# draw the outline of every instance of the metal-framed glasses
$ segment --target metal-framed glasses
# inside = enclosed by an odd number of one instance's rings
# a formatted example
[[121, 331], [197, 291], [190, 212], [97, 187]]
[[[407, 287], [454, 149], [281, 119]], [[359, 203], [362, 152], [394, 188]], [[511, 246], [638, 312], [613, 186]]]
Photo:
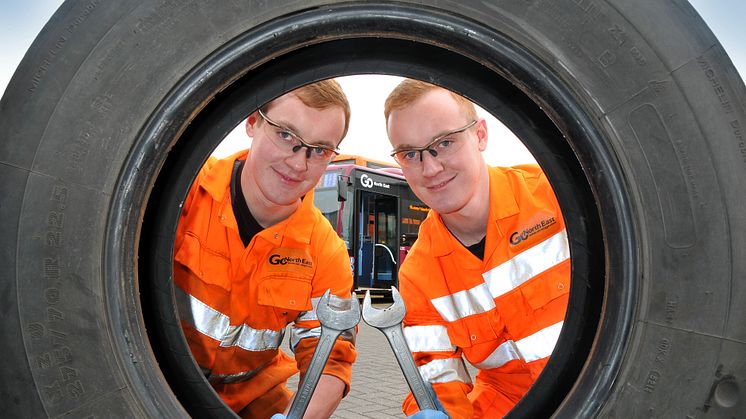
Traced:
[[309, 163], [324, 164], [328, 164], [333, 157], [339, 153], [338, 149], [327, 145], [313, 145], [308, 142], [289, 128], [285, 127], [269, 118], [259, 109], [258, 113], [264, 120], [271, 129], [267, 133], [270, 138], [277, 147], [295, 153], [306, 147], [305, 155]]
[[463, 144], [462, 139], [453, 136], [467, 130], [476, 124], [478, 120], [473, 120], [466, 125], [460, 128], [448, 132], [435, 138], [426, 145], [422, 147], [398, 150], [393, 151], [391, 155], [401, 166], [407, 168], [418, 167], [422, 165], [423, 157], [423, 153], [427, 152], [434, 158], [446, 159], [457, 152]]

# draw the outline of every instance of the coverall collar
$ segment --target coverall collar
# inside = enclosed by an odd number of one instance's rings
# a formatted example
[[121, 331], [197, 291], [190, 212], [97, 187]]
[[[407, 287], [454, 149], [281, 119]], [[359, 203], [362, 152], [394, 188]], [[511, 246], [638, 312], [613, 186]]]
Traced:
[[248, 155], [248, 150], [243, 150], [223, 159], [217, 160], [209, 159], [203, 170], [205, 170], [204, 176], [201, 177], [200, 186], [212, 197], [214, 201], [222, 203], [226, 197], [230, 198], [229, 186], [235, 160], [244, 160]]
[[[199, 185], [219, 204], [219, 218], [221, 223], [238, 234], [238, 227], [235, 215], [233, 211], [230, 196], [230, 181], [234, 163], [238, 159], [248, 158], [249, 150], [243, 150], [232, 155], [227, 158], [208, 163], [205, 168], [206, 172]], [[313, 189], [302, 198], [301, 204], [291, 216], [280, 222], [261, 231], [256, 234], [278, 246], [281, 245], [286, 235], [290, 237], [295, 241], [305, 244], [310, 244], [314, 221]]]
[[[519, 213], [519, 209], [515, 199], [513, 191], [506, 175], [500, 169], [488, 167], [489, 180], [490, 184], [490, 207], [488, 219], [488, 225], [495, 225], [497, 237], [490, 237], [490, 231], [494, 230], [487, 227], [486, 250], [492, 248], [491, 243], [505, 234], [500, 227], [500, 221]], [[432, 209], [428, 215], [436, 225], [433, 231], [431, 244], [434, 256], [441, 257], [449, 254], [459, 247], [463, 247], [453, 235], [448, 230], [442, 220], [441, 215]], [[489, 258], [489, 254], [485, 253], [485, 260]]]

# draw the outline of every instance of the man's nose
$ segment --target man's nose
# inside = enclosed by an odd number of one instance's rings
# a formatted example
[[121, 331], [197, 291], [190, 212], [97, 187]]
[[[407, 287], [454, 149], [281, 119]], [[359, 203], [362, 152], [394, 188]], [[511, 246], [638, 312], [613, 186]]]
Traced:
[[443, 170], [443, 166], [439, 160], [428, 150], [421, 151], [422, 165], [422, 171], [424, 176], [432, 176]]
[[297, 151], [292, 153], [286, 160], [287, 164], [292, 168], [297, 171], [303, 171], [307, 170], [308, 166], [308, 148], [302, 147]]

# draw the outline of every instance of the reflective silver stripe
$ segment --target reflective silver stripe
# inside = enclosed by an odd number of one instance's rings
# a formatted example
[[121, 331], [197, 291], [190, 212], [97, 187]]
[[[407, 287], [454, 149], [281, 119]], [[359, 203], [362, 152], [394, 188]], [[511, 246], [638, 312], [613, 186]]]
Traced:
[[[316, 313], [316, 308], [321, 297], [311, 298], [312, 310], [310, 311], [301, 312], [295, 321], [309, 321], [318, 320]], [[351, 299], [347, 299], [339, 297], [333, 294], [330, 295], [329, 306], [332, 308], [338, 310], [348, 310], [351, 306]]]
[[311, 321], [318, 320], [315, 310], [315, 306], [314, 305], [314, 310], [301, 312], [296, 319], [296, 321]]
[[212, 384], [231, 384], [246, 381], [254, 377], [259, 370], [260, 369], [255, 370], [243, 372], [232, 374], [211, 374], [207, 377], [208, 381]]
[[514, 289], [540, 273], [568, 259], [570, 254], [566, 230], [562, 231], [521, 253], [483, 274], [483, 277], [488, 285], [490, 294], [496, 298]]
[[293, 326], [291, 329], [290, 338], [290, 348], [293, 353], [295, 353], [295, 349], [297, 345], [301, 339], [310, 338], [319, 338], [321, 334], [321, 328], [319, 327], [309, 329], [305, 328], [301, 328]]
[[470, 289], [462, 291], [449, 295], [433, 299], [431, 301], [435, 308], [446, 321], [451, 322], [470, 315], [481, 313], [488, 311], [495, 307], [494, 299], [490, 294], [487, 284], [483, 283]]
[[526, 362], [530, 362], [550, 356], [555, 346], [561, 331], [563, 321], [562, 321], [541, 330], [516, 342], [516, 345], [521, 355]]
[[192, 325], [198, 331], [220, 342], [221, 347], [237, 346], [249, 351], [260, 351], [278, 349], [284, 336], [284, 330], [277, 331], [268, 329], [255, 329], [245, 324], [231, 327], [229, 317], [202, 302], [193, 296], [186, 294], [181, 288], [175, 287], [175, 295], [181, 320]]
[[489, 369], [498, 368], [513, 360], [522, 360], [526, 362], [532, 362], [550, 356], [555, 346], [561, 330], [563, 323], [562, 321], [545, 328], [516, 342], [509, 340], [503, 343], [484, 360], [473, 365], [480, 369]]
[[178, 287], [174, 287], [174, 295], [181, 320], [195, 327], [199, 332], [208, 336], [215, 340], [221, 341], [225, 331], [230, 327], [230, 319], [223, 314], [205, 304], [196, 298], [188, 294]]
[[483, 274], [485, 282], [470, 289], [430, 300], [445, 321], [451, 322], [475, 314], [486, 312], [495, 307], [494, 299], [512, 290], [538, 274], [568, 259], [570, 255], [566, 232], [564, 229], [558, 233]]
[[227, 374], [212, 374], [209, 369], [201, 368], [201, 370], [211, 384], [231, 384], [246, 381], [254, 377], [259, 372], [262, 370], [274, 360], [270, 359], [256, 369], [237, 373]]
[[473, 365], [479, 369], [491, 369], [500, 367], [513, 360], [517, 360], [521, 359], [519, 352], [514, 341], [508, 340], [497, 347], [497, 349], [490, 354], [486, 359]]
[[237, 346], [248, 351], [262, 351], [276, 349], [280, 347], [284, 334], [284, 329], [280, 331], [276, 331], [268, 329], [255, 329], [245, 324], [237, 326], [230, 326], [223, 337], [220, 344], [221, 347]]
[[456, 350], [456, 346], [451, 343], [445, 326], [437, 325], [429, 325], [425, 326], [411, 326], [403, 327], [403, 331], [405, 339], [411, 352], [441, 352], [446, 351], [450, 352]]
[[269, 362], [265, 362], [262, 366], [252, 370], [237, 373], [229, 374], [207, 374], [206, 376], [208, 380], [211, 384], [231, 384], [246, 381], [252, 378], [259, 372], [267, 366]]
[[[321, 333], [321, 327], [312, 328], [310, 329], [293, 326], [291, 329], [290, 338], [290, 348], [293, 353], [295, 353], [295, 349], [297, 345], [302, 339], [315, 337], [316, 338], [320, 337]], [[356, 339], [356, 332], [354, 328], [342, 332], [338, 339], [349, 341], [354, 344]]]
[[449, 358], [445, 359], [437, 359], [429, 362], [419, 367], [420, 374], [426, 382], [435, 383], [440, 383], [456, 381], [460, 381], [466, 383], [471, 383], [472, 381], [462, 358]]

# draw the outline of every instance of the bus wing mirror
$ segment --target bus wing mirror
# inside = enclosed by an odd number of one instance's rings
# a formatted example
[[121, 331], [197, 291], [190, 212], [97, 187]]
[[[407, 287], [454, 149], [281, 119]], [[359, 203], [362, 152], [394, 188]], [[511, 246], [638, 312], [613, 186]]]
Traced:
[[337, 186], [338, 202], [345, 202], [347, 199], [347, 195], [349, 190], [349, 186], [351, 186], [350, 177], [342, 175], [338, 175], [337, 182]]

